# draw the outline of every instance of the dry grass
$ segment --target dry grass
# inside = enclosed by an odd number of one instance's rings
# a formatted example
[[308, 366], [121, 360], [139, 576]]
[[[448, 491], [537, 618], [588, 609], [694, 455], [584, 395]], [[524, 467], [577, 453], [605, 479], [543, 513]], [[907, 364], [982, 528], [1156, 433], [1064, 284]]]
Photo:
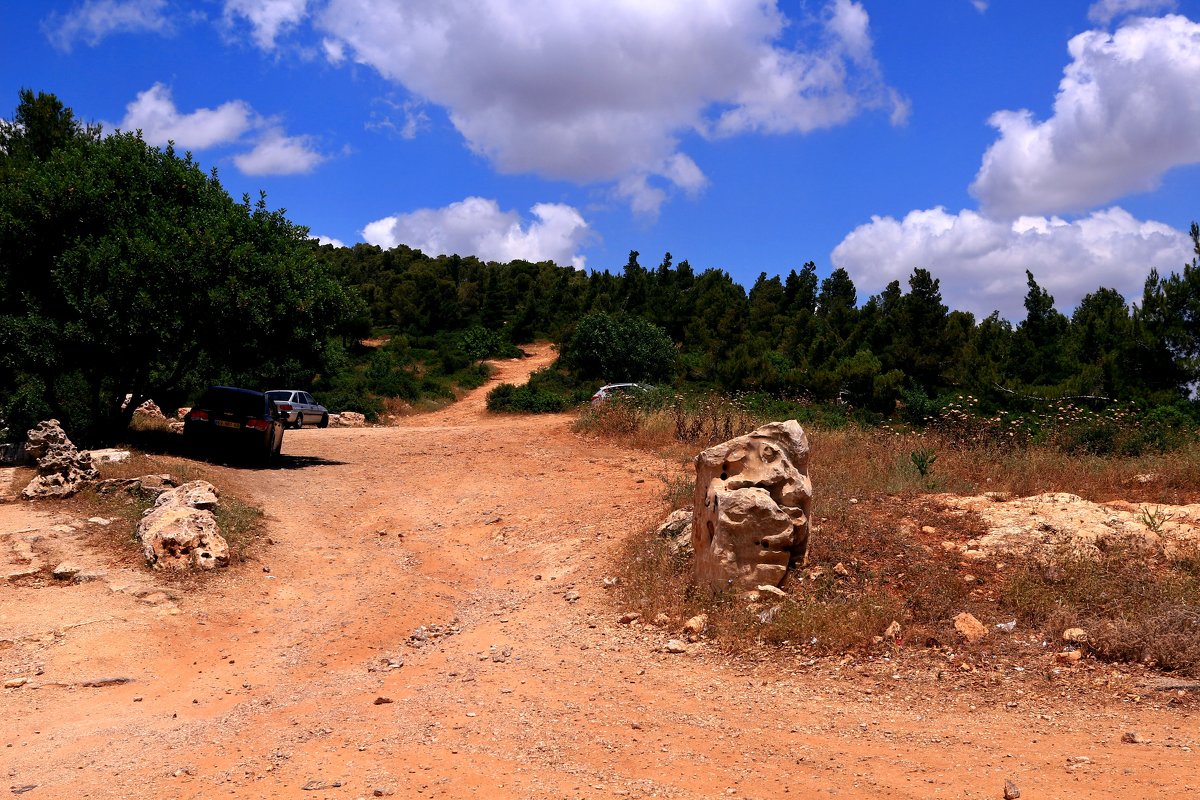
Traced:
[[[648, 531], [629, 538], [619, 558], [622, 602], [649, 621], [661, 613], [678, 622], [701, 612], [709, 616], [709, 636], [731, 652], [776, 645], [820, 653], [894, 646], [878, 638], [893, 619], [901, 623], [906, 641], [928, 644], [959, 644], [950, 620], [964, 610], [989, 623], [1016, 618], [1022, 630], [1037, 630], [1047, 641], [1058, 642], [1065, 627], [1081, 626], [1090, 632], [1089, 652], [1102, 659], [1152, 663], [1161, 668], [1200, 676], [1200, 557], [1169, 565], [1134, 554], [1110, 553], [1093, 562], [1050, 559], [1056, 564], [964, 562], [940, 546], [941, 540], [965, 541], [982, 533], [982, 522], [969, 516], [952, 516], [922, 498], [931, 491], [964, 494], [1007, 492], [1017, 496], [1066, 491], [1097, 502], [1118, 499], [1143, 503], [1178, 504], [1200, 500], [1200, 453], [1195, 448], [1133, 457], [1070, 454], [1054, 446], [966, 440], [945, 431], [841, 430], [810, 429], [811, 473], [815, 490], [813, 532], [806, 566], [792, 570], [783, 587], [790, 596], [776, 607], [729, 595], [709, 596], [693, 587], [691, 560]], [[673, 509], [690, 505], [693, 476], [688, 461], [709, 439], [681, 446], [670, 410], [642, 411], [611, 404], [584, 414], [580, 428], [639, 447], [654, 447], [685, 469], [664, 479], [664, 502]], [[738, 420], [734, 434], [751, 430], [758, 421]]]
[[[264, 513], [261, 508], [222, 485], [226, 483], [216, 471], [204, 463], [157, 455], [133, 452], [127, 460], [99, 465], [101, 479], [132, 478], [150, 474], [168, 474], [179, 483], [205, 479], [219, 488], [220, 502], [214, 511], [221, 533], [229, 547], [231, 561], [235, 563], [245, 561], [264, 532]], [[79, 518], [106, 517], [117, 521], [101, 529], [101, 546], [141, 561], [141, 545], [136, 536], [136, 527], [146, 510], [153, 506], [158, 494], [138, 489], [103, 493], [90, 486], [69, 498], [59, 501], [62, 509]]]

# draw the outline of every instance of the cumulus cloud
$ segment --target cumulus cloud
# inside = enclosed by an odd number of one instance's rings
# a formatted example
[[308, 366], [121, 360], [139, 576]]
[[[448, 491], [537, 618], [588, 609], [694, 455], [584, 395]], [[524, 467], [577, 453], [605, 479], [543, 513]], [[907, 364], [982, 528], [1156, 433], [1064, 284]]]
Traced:
[[202, 108], [186, 114], [179, 112], [172, 98], [170, 89], [160, 83], [155, 83], [152, 87], [138, 94], [135, 100], [127, 105], [125, 117], [118, 127], [126, 131], [141, 130], [146, 141], [155, 145], [163, 145], [172, 140], [180, 147], [187, 149], [202, 149], [237, 140], [256, 123], [256, 116], [249, 105], [239, 100], [229, 101], [214, 109]]
[[340, 248], [346, 247], [344, 242], [336, 238], [321, 235], [317, 235], [310, 238], [315, 238], [322, 245], [332, 245], [333, 247]]
[[1123, 16], [1135, 14], [1153, 14], [1173, 10], [1178, 6], [1176, 0], [1098, 0], [1089, 7], [1087, 14], [1089, 21], [1101, 25], [1108, 25], [1113, 19]]
[[76, 42], [82, 41], [89, 45], [94, 46], [111, 34], [130, 32], [168, 32], [173, 28], [166, 14], [166, 0], [86, 0], [65, 13], [53, 13], [43, 21], [43, 31], [54, 46], [61, 50], [70, 52]]
[[256, 44], [264, 50], [274, 49], [277, 37], [304, 20], [308, 13], [308, 0], [225, 0], [224, 17], [226, 23], [231, 25], [239, 18], [246, 20], [252, 28], [251, 35]]
[[987, 11], [989, 5], [988, 0], [969, 0], [972, 5], [979, 13], [983, 13]]
[[577, 251], [590, 235], [589, 226], [578, 211], [569, 205], [549, 203], [535, 204], [530, 211], [534, 219], [525, 223], [516, 211], [502, 211], [494, 199], [469, 197], [442, 208], [426, 209], [390, 216], [367, 224], [362, 232], [363, 239], [386, 249], [402, 243], [431, 255], [449, 254], [474, 255], [484, 260], [503, 262], [519, 259], [535, 262], [548, 260], [582, 269], [586, 259]]
[[[470, 148], [507, 173], [530, 173], [576, 181], [625, 181], [623, 193], [651, 212], [655, 208], [653, 179], [690, 192], [705, 179], [692, 160], [680, 162], [679, 137], [694, 130], [714, 137], [758, 133], [797, 133], [840, 124], [869, 108], [902, 109], [905, 103], [884, 83], [874, 56], [866, 10], [854, 0], [832, 0], [819, 20], [810, 25], [793, 22], [778, 10], [775, 0], [711, 0], [701, 3], [669, 3], [634, 0], [468, 0], [434, 3], [411, 0], [331, 0], [316, 22], [327, 37], [326, 52], [333, 61], [346, 57], [368, 65], [422, 99], [443, 106]], [[632, 184], [651, 186], [652, 192], [630, 190]]]
[[1133, 18], [1115, 32], [1090, 31], [1071, 38], [1068, 48], [1072, 59], [1059, 86], [1052, 118], [1038, 123], [1029, 110], [996, 112], [989, 121], [999, 132], [999, 139], [987, 150], [971, 190], [989, 214], [1010, 216], [1087, 210], [1130, 193], [1154, 189], [1170, 168], [1200, 162], [1200, 91], [1200, 25], [1179, 15], [1159, 18]]
[[138, 94], [134, 101], [127, 105], [124, 119], [116, 127], [127, 131], [140, 130], [148, 143], [161, 146], [173, 141], [181, 149], [202, 150], [224, 145], [253, 143], [252, 150], [233, 156], [235, 167], [247, 175], [282, 175], [308, 172], [328, 158], [317, 149], [313, 136], [289, 136], [275, 120], [257, 114], [249, 104], [240, 100], [228, 101], [215, 108], [200, 108], [188, 113], [180, 112], [173, 99], [170, 88], [156, 82], [152, 87]]
[[234, 156], [233, 161], [240, 171], [248, 175], [283, 175], [307, 173], [327, 158], [315, 148], [312, 137], [306, 136], [288, 136], [281, 129], [272, 128], [265, 131], [251, 151]]
[[968, 209], [954, 215], [941, 207], [911, 212], [902, 219], [876, 216], [847, 235], [832, 253], [833, 264], [846, 268], [862, 292], [876, 293], [894, 279], [905, 285], [914, 268], [928, 268], [941, 282], [942, 293], [949, 306], [984, 315], [998, 309], [1004, 317], [1018, 321], [1024, 317], [1025, 269], [1032, 271], [1040, 284], [1051, 292], [1059, 309], [1070, 309], [1086, 294], [1102, 286], [1120, 290], [1130, 301], [1140, 298], [1143, 282], [1151, 267], [1167, 270], [1178, 269], [1191, 255], [1191, 241], [1185, 233], [1155, 221], [1140, 221], [1121, 208], [1108, 208], [1071, 222], [1057, 217], [1021, 217], [1013, 221], [996, 221]]

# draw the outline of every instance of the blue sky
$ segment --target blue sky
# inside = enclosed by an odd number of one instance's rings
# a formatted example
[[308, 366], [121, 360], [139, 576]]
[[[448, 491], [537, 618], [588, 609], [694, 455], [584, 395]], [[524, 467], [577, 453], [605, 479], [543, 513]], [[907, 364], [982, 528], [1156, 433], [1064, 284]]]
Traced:
[[269, 203], [326, 240], [409, 246], [499, 260], [526, 258], [617, 271], [632, 249], [651, 267], [668, 251], [699, 269], [721, 267], [745, 285], [814, 260], [822, 276], [839, 265], [851, 272], [862, 299], [923, 266], [940, 279], [947, 304], [983, 315], [995, 309], [1020, 320], [1027, 267], [1068, 312], [1083, 294], [1108, 285], [1136, 301], [1149, 268], [1176, 272], [1192, 256], [1187, 231], [1200, 178], [1200, 0], [438, 0], [48, 0], [34, 4], [8, 1], [3, 13], [0, 70], [10, 118], [20, 87], [55, 93], [84, 120], [143, 132], [148, 141], [191, 150], [204, 167], [216, 166], [230, 194], [267, 192]]

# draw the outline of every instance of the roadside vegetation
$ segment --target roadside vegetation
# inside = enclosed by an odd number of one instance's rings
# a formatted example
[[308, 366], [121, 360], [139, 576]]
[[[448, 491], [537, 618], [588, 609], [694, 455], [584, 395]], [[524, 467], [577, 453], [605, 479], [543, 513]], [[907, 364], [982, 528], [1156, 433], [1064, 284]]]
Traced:
[[[1146, 552], [1115, 548], [1090, 559], [1065, 551], [1041, 560], [1004, 559], [966, 563], [942, 541], [966, 541], [984, 532], [980, 520], [947, 512], [927, 499], [929, 493], [1030, 495], [1066, 491], [1096, 502], [1119, 500], [1144, 504], [1148, 530], [1164, 520], [1160, 505], [1200, 502], [1200, 450], [1189, 427], [1164, 429], [1156, 415], [1076, 413], [1066, 405], [1019, 421], [975, 418], [965, 397], [918, 428], [899, 426], [865, 428], [828, 419], [809, 422], [814, 490], [814, 525], [807, 562], [785, 580], [785, 601], [752, 605], [736, 594], [710, 596], [692, 586], [691, 555], [649, 529], [628, 539], [618, 559], [620, 601], [649, 621], [661, 613], [676, 621], [706, 613], [710, 637], [733, 653], [767, 648], [812, 655], [849, 652], [889, 653], [900, 647], [966, 650], [983, 653], [1000, 649], [1048, 654], [1061, 648], [1064, 628], [1080, 627], [1089, 631], [1085, 651], [1101, 659], [1138, 662], [1200, 678], [1200, 551], [1169, 563]], [[748, 431], [777, 416], [728, 399], [675, 400], [655, 408], [622, 399], [585, 411], [576, 424], [580, 432], [662, 452], [678, 464], [677, 472], [664, 477], [664, 503], [670, 508], [691, 507], [694, 483], [691, 459], [702, 448]], [[961, 645], [951, 619], [965, 610], [989, 625], [1015, 620], [1014, 637], [993, 635], [981, 645]], [[1094, 447], [1096, 426], [1126, 445]], [[899, 639], [882, 637], [893, 620], [901, 624]], [[1008, 436], [1014, 426], [1026, 433]]]

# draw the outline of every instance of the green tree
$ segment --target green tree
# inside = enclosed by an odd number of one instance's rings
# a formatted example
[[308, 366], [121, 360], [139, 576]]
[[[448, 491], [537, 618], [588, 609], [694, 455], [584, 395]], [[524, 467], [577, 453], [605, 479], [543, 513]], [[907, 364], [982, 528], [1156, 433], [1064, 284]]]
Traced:
[[559, 363], [581, 379], [611, 382], [636, 381], [655, 381], [667, 378], [674, 368], [675, 354], [674, 345], [663, 330], [637, 317], [615, 317], [603, 312], [593, 312], [582, 319], [562, 350]]
[[[331, 336], [356, 315], [356, 301], [316, 262], [306, 230], [264, 204], [234, 203], [213, 174], [205, 174], [189, 156], [148, 146], [137, 133], [119, 133], [101, 138], [97, 130], [82, 128], [53, 96], [23, 92], [13, 123], [5, 126], [5, 147], [0, 156], [0, 394], [1, 412], [18, 432], [48, 413], [57, 416], [83, 441], [94, 441], [124, 427], [137, 404], [151, 395], [162, 404], [181, 402], [208, 382], [237, 381], [253, 385], [308, 377], [324, 367]], [[126, 394], [133, 401], [122, 409]]]

